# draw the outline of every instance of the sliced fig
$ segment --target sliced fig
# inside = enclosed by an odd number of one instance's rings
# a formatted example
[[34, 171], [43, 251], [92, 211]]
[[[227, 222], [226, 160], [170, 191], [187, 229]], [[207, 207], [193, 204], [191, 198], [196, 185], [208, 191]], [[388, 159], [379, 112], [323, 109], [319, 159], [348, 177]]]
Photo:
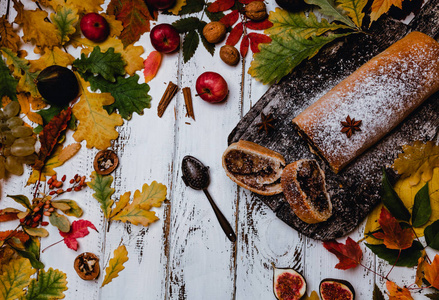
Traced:
[[56, 106], [65, 107], [73, 100], [78, 96], [79, 91], [79, 87], [77, 79], [74, 73], [68, 68], [57, 65], [53, 65], [46, 68], [40, 72], [36, 79], [36, 83], [38, 90], [44, 99], [51, 104]]
[[277, 268], [273, 265], [274, 278], [273, 279], [273, 291], [277, 299], [282, 300], [299, 300], [305, 295], [306, 291], [306, 282], [303, 276], [299, 273], [293, 269], [287, 268]]
[[327, 279], [323, 279], [320, 284], [319, 290], [321, 299], [324, 300], [351, 300], [355, 299], [355, 291], [352, 285], [347, 281], [339, 279], [333, 279], [329, 278]]

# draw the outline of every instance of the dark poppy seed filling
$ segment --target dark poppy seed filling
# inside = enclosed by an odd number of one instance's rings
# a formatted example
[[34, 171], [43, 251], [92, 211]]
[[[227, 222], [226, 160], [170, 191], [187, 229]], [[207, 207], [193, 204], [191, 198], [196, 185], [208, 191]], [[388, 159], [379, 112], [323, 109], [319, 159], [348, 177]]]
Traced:
[[312, 160], [305, 160], [301, 165], [297, 172], [297, 179], [303, 192], [309, 197], [310, 201], [316, 210], [321, 213], [329, 209], [328, 201], [324, 191], [324, 186], [325, 184], [324, 179], [321, 175], [319, 167], [316, 161]]

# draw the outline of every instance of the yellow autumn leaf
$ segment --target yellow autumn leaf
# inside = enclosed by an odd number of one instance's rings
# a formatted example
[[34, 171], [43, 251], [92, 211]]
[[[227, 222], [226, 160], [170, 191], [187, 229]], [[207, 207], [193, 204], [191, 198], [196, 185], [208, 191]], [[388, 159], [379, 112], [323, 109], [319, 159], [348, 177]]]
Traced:
[[[378, 221], [383, 204], [381, 203], [375, 207], [369, 214], [366, 223], [364, 231], [364, 235], [374, 232], [380, 228]], [[382, 240], [376, 239], [370, 236], [366, 238], [366, 241], [370, 244], [374, 244], [374, 245], [383, 243]]]
[[167, 10], [175, 15], [179, 15], [178, 14], [184, 5], [185, 6], [187, 4], [187, 0], [177, 0], [174, 6], [171, 9]]
[[370, 12], [371, 23], [379, 19], [380, 16], [388, 12], [390, 8], [392, 5], [402, 9], [402, 4], [403, 0], [374, 0], [371, 7], [371, 14]]
[[20, 42], [20, 38], [13, 28], [11, 24], [7, 21], [6, 15], [3, 15], [0, 19], [0, 47], [5, 47], [10, 49], [15, 52], [19, 51]]
[[18, 94], [17, 95], [17, 99], [20, 105], [21, 109], [21, 113], [25, 114], [30, 121], [36, 123], [40, 125], [43, 125], [43, 121], [42, 116], [30, 110], [32, 100], [33, 98], [30, 94], [26, 93], [20, 93]]
[[101, 14], [106, 20], [108, 22], [110, 29], [109, 37], [116, 37], [120, 35], [123, 29], [123, 25], [121, 21], [117, 20], [115, 15]]
[[116, 202], [116, 207], [111, 211], [110, 218], [114, 217], [117, 213], [119, 213], [122, 209], [126, 207], [130, 200], [131, 192], [126, 192], [120, 197], [119, 201]]
[[110, 259], [109, 264], [105, 271], [105, 276], [101, 286], [102, 287], [109, 283], [115, 278], [119, 276], [119, 272], [121, 272], [125, 267], [122, 265], [129, 259], [128, 257], [128, 253], [125, 246], [121, 245], [114, 251], [113, 258]]
[[404, 178], [406, 177], [410, 177], [410, 184], [414, 186], [418, 184], [422, 179], [425, 183], [426, 182], [432, 179], [433, 169], [439, 167], [439, 146], [435, 145], [435, 143], [430, 141], [426, 143], [417, 140], [413, 145], [414, 146], [406, 145], [402, 146], [403, 153], [399, 154], [392, 167]]
[[309, 295], [311, 296], [306, 296], [306, 294], [303, 300], [318, 300], [320, 299], [318, 293], [315, 291], [311, 291], [313, 292]]
[[14, 8], [16, 9], [17, 13], [15, 20], [16, 23], [22, 25], [23, 33], [23, 41], [32, 43], [41, 48], [48, 47], [52, 47], [61, 43], [57, 34], [56, 27], [52, 23], [48, 21], [48, 13], [44, 11], [39, 9], [33, 10], [25, 10], [23, 4], [15, 1], [14, 4]]
[[36, 269], [33, 269], [31, 264], [29, 260], [25, 258], [18, 258], [20, 259], [13, 260], [6, 266], [3, 269], [3, 274], [0, 275], [0, 298], [4, 300], [8, 300], [19, 299], [25, 294], [26, 290], [23, 289], [28, 286], [31, 280], [31, 276], [36, 272]]
[[72, 64], [75, 58], [69, 54], [57, 47], [53, 47], [52, 49], [46, 48], [44, 49], [44, 53], [39, 59], [35, 60], [29, 60], [31, 66], [30, 71], [33, 72], [39, 71], [49, 66], [54, 65], [64, 66], [65, 67]]
[[90, 148], [94, 147], [98, 149], [105, 149], [111, 146], [111, 141], [117, 138], [119, 134], [114, 127], [124, 124], [121, 116], [115, 113], [109, 115], [103, 106], [112, 104], [114, 100], [110, 93], [93, 93], [88, 90], [89, 83], [81, 79], [80, 79], [82, 94], [78, 103], [74, 105], [72, 112], [77, 117], [79, 124], [77, 129], [73, 136], [76, 141], [79, 142], [86, 140], [86, 146]]
[[86, 0], [88, 1], [80, 0], [39, 0], [40, 4], [47, 7], [52, 7], [52, 9], [56, 11], [59, 7], [68, 7], [77, 9], [79, 14], [81, 14], [91, 12], [98, 12], [103, 10], [101, 6], [105, 1], [106, 0]]
[[103, 53], [111, 47], [112, 47], [116, 53], [121, 53], [122, 57], [127, 64], [125, 66], [125, 70], [131, 77], [137, 71], [143, 69], [144, 65], [143, 62], [143, 58], [140, 56], [144, 53], [144, 49], [142, 46], [138, 46], [130, 45], [124, 48], [122, 41], [113, 37], [111, 37], [102, 43], [95, 43], [87, 39], [83, 38], [77, 41], [87, 47], [80, 52], [88, 55], [92, 52], [94, 47], [98, 45]]

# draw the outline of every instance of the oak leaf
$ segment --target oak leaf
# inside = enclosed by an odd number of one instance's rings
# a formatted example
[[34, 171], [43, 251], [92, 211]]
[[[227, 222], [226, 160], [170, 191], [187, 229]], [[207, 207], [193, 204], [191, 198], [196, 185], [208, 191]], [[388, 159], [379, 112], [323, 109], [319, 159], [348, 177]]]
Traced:
[[56, 34], [57, 34], [61, 45], [63, 45], [69, 41], [71, 35], [75, 33], [76, 29], [75, 26], [79, 19], [78, 12], [76, 9], [67, 6], [63, 6], [57, 8], [56, 13], [52, 13], [50, 17], [57, 30]]
[[98, 149], [105, 149], [111, 146], [111, 140], [116, 139], [119, 134], [114, 127], [124, 124], [121, 116], [115, 113], [110, 115], [102, 107], [106, 105], [110, 105], [114, 102], [114, 98], [108, 93], [92, 93], [87, 90], [89, 84], [82, 80], [80, 80], [82, 93], [79, 102], [74, 105], [72, 112], [77, 118], [79, 122], [78, 128], [72, 137], [78, 142], [86, 140], [86, 146], [90, 148], [94, 147]]
[[163, 57], [161, 53], [157, 51], [152, 51], [145, 60], [144, 63], [144, 69], [143, 73], [144, 75], [145, 83], [147, 83], [153, 79], [156, 75], [159, 69], [161, 64], [162, 58]]
[[111, 0], [107, 8], [107, 14], [116, 16], [116, 20], [121, 20], [124, 28], [119, 37], [122, 41], [124, 46], [127, 46], [139, 40], [140, 36], [144, 33], [150, 31], [150, 21], [157, 19], [157, 12], [151, 12], [146, 4], [143, 0]]
[[339, 263], [334, 268], [345, 270], [355, 267], [360, 264], [362, 259], [363, 253], [358, 243], [354, 241], [349, 237], [348, 237], [345, 244], [340, 243], [334, 240], [324, 242], [323, 245], [327, 250], [335, 255], [339, 259]]
[[216, 1], [210, 4], [207, 8], [208, 11], [212, 13], [214, 13], [224, 11], [229, 9], [233, 7], [235, 3], [235, 0], [216, 0]]
[[0, 276], [0, 298], [6, 300], [20, 299], [25, 293], [24, 288], [28, 286], [31, 280], [31, 276], [37, 271], [32, 267], [28, 259], [23, 258], [19, 258], [11, 261], [8, 265], [3, 267], [3, 272]]
[[118, 277], [120, 272], [125, 268], [123, 265], [127, 260], [128, 262], [128, 253], [126, 249], [125, 245], [121, 245], [114, 251], [113, 258], [111, 258], [109, 262], [109, 266], [105, 269], [105, 276], [101, 286], [102, 287], [111, 282], [114, 278]]
[[363, 19], [365, 15], [363, 11], [368, 1], [366, 0], [340, 0], [337, 2], [340, 8], [341, 8], [348, 13], [347, 14], [352, 20], [358, 28], [361, 28]]
[[406, 287], [402, 288], [400, 287], [395, 283], [391, 281], [387, 280], [386, 285], [387, 291], [388, 289], [389, 300], [413, 300], [413, 299], [410, 292]]
[[347, 18], [346, 13], [341, 6], [337, 4], [335, 0], [305, 0], [306, 3], [318, 6], [320, 8], [319, 12], [324, 15], [332, 17], [333, 19], [343, 23], [347, 25], [352, 28], [356, 28], [356, 26], [352, 20], [348, 17]]
[[32, 111], [31, 108], [32, 103], [36, 103], [33, 105], [40, 105], [38, 102], [42, 103], [41, 104], [40, 108], [41, 110], [46, 104], [40, 99], [42, 98], [36, 98], [32, 97], [29, 93], [20, 93], [17, 95], [17, 99], [20, 105], [21, 109], [21, 113], [22, 113], [27, 116], [28, 119], [32, 122], [36, 123], [40, 125], [43, 125], [43, 120], [41, 116], [35, 112]]
[[67, 286], [66, 274], [61, 271], [50, 268], [48, 271], [40, 270], [38, 275], [38, 279], [32, 279], [29, 285], [26, 295], [23, 299], [29, 300], [38, 299], [44, 300], [57, 299], [63, 299], [65, 296], [63, 292], [68, 289]]
[[120, 196], [120, 199], [116, 202], [116, 206], [111, 211], [110, 218], [114, 217], [116, 215], [126, 207], [130, 201], [131, 192], [125, 192], [124, 194]]
[[187, 4], [187, 0], [177, 0], [173, 7], [167, 10], [171, 13], [175, 15], [179, 15], [179, 13], [183, 7]]
[[12, 26], [8, 21], [6, 15], [3, 15], [0, 19], [0, 36], [2, 37], [0, 41], [0, 47], [3, 47], [8, 48], [15, 52], [18, 52], [20, 44], [20, 37], [15, 31]]
[[110, 175], [106, 175], [106, 176], [95, 173], [97, 172], [92, 172], [91, 177], [91, 181], [86, 184], [96, 192], [92, 196], [101, 204], [101, 208], [104, 213], [105, 218], [109, 219], [111, 212], [111, 208], [114, 202], [111, 197], [114, 193], [114, 188], [110, 188], [114, 178]]
[[73, 250], [77, 251], [78, 247], [78, 244], [77, 239], [80, 238], [87, 236], [89, 232], [88, 228], [95, 229], [93, 230], [97, 231], [96, 227], [89, 221], [87, 220], [76, 220], [72, 222], [71, 227], [69, 232], [64, 232], [60, 230], [59, 232], [62, 237], [64, 238], [64, 242], [67, 246], [69, 248]]
[[[9, 69], [6, 65], [2, 59], [0, 59], [0, 98], [2, 98], [6, 97], [11, 100], [15, 100], [17, 98], [16, 93], [17, 86], [18, 82], [12, 75]], [[3, 107], [5, 106], [4, 104]]]
[[116, 19], [116, 16], [103, 13], [99, 14], [104, 17], [109, 25], [110, 29], [109, 37], [117, 37], [120, 35], [124, 28], [122, 22], [122, 21]]
[[386, 208], [382, 208], [380, 215], [380, 217], [378, 221], [383, 232], [378, 232], [372, 235], [376, 238], [384, 240], [384, 243], [388, 249], [402, 250], [407, 249], [411, 247], [415, 236], [411, 228], [402, 229], [401, 226], [395, 217], [394, 218]]
[[431, 180], [434, 168], [439, 167], [439, 146], [431, 141], [424, 143], [420, 141], [415, 141], [413, 145], [403, 145], [402, 147], [403, 153], [399, 154], [397, 160], [396, 158], [392, 166], [403, 178], [410, 177], [410, 182], [412, 185], [416, 185], [422, 180], [426, 182]]

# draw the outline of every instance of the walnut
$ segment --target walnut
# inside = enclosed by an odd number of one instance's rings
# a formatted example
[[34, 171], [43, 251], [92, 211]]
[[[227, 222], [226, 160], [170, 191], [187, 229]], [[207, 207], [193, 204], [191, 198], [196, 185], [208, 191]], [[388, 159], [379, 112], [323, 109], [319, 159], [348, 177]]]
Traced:
[[261, 1], [254, 1], [252, 2], [251, 2], [245, 6], [245, 15], [250, 19], [254, 21], [261, 21], [267, 18], [267, 12], [265, 3]]
[[223, 40], [226, 34], [226, 28], [224, 24], [220, 22], [214, 21], [216, 22], [211, 22], [206, 25], [203, 29], [203, 34], [207, 41], [210, 43], [214, 44], [219, 42]]
[[100, 271], [99, 262], [99, 258], [94, 254], [89, 252], [85, 252], [77, 256], [74, 262], [74, 268], [81, 279], [85, 280], [92, 280], [96, 279], [99, 275]]
[[233, 46], [229, 45], [225, 45], [221, 47], [220, 52], [220, 58], [227, 64], [233, 66], [239, 63], [239, 53], [237, 49]]

